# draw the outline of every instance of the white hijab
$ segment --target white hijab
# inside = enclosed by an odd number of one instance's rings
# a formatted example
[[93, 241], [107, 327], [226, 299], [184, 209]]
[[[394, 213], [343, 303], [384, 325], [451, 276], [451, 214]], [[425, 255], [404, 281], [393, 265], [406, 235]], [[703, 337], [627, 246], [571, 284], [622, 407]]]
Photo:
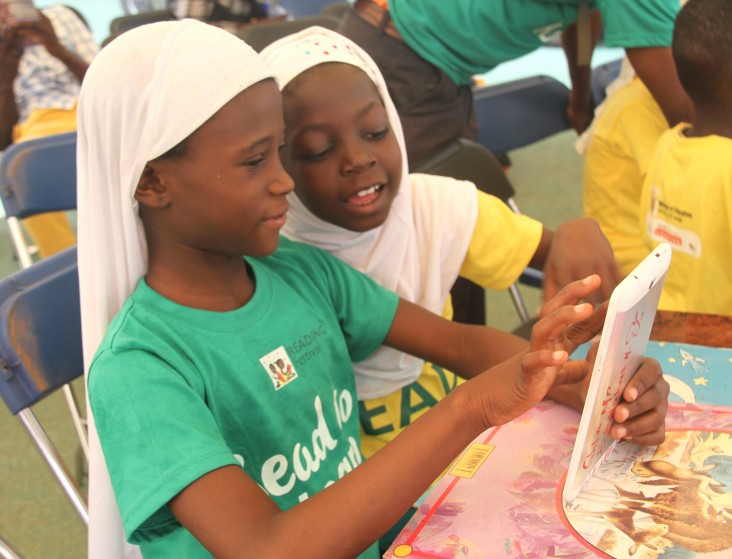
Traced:
[[[387, 220], [378, 228], [363, 233], [353, 232], [321, 220], [309, 211], [294, 193], [288, 197], [290, 208], [283, 234], [289, 238], [320, 247], [368, 275], [381, 285], [399, 294], [402, 298], [440, 314], [444, 308], [449, 290], [457, 277], [468, 247], [477, 216], [477, 194], [473, 184], [408, 173], [406, 153], [401, 123], [380, 71], [370, 56], [353, 42], [337, 33], [320, 27], [312, 27], [277, 41], [264, 49], [261, 55], [274, 73], [281, 88], [303, 72], [319, 64], [337, 62], [353, 65], [364, 71], [375, 84], [387, 111], [391, 126], [398, 140], [402, 157], [402, 180]], [[359, 400], [384, 396], [415, 381], [421, 372], [423, 361], [384, 346], [365, 361], [355, 364]]]
[[[272, 76], [254, 50], [226, 31], [192, 20], [151, 24], [126, 32], [104, 48], [92, 63], [84, 79], [78, 103], [78, 138], [77, 157], [78, 179], [78, 256], [81, 297], [84, 358], [87, 370], [111, 320], [146, 272], [147, 264], [146, 244], [134, 194], [139, 178], [146, 163], [170, 150], [190, 135], [236, 95], [250, 86]], [[90, 522], [88, 556], [93, 559], [115, 559], [138, 556], [140, 551], [124, 542], [120, 518], [92, 418], [89, 411], [90, 461], [89, 486]]]

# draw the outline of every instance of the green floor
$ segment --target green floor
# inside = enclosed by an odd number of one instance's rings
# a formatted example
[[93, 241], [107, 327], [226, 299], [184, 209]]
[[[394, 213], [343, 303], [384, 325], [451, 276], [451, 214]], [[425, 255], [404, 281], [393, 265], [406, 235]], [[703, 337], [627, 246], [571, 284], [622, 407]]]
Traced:
[[[82, 559], [86, 553], [85, 527], [67, 500], [17, 418], [10, 415], [4, 405], [0, 407], [0, 534], [27, 559]], [[517, 192], [517, 201], [524, 213], [539, 218], [548, 226], [553, 228], [563, 221], [581, 215], [580, 189], [581, 159], [573, 149], [574, 132], [566, 132], [527, 148], [510, 153], [513, 165], [509, 175]], [[78, 471], [80, 458], [78, 445], [65, 401], [59, 393], [36, 405], [37, 414], [73, 471]], [[500, 328], [511, 329], [519, 324], [508, 293], [488, 294], [488, 322]], [[0, 272], [4, 275], [18, 269], [5, 230], [0, 232]], [[537, 289], [525, 288], [524, 293], [531, 310], [538, 306], [540, 298]]]

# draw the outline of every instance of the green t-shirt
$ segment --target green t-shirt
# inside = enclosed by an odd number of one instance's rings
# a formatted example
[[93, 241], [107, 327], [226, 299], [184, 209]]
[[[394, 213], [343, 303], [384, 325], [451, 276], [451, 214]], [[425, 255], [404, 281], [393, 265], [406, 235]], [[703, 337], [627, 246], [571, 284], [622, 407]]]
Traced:
[[247, 258], [257, 284], [253, 298], [244, 306], [232, 312], [213, 312], [183, 307], [157, 294], [143, 280], [115, 318], [90, 368], [89, 398], [128, 540], [140, 545], [145, 557], [187, 558], [211, 556], [175, 519], [167, 506], [168, 501], [194, 480], [219, 467], [238, 464], [285, 510], [346, 474], [363, 460], [359, 451], [358, 410], [352, 363], [366, 357], [383, 342], [396, 312], [397, 297], [344, 264], [317, 249], [282, 239], [276, 254], [264, 259]]
[[[485, 73], [499, 64], [522, 56], [549, 42], [552, 37], [576, 21], [578, 4], [583, 0], [389, 0], [390, 12], [397, 28], [409, 46], [419, 55], [444, 71], [458, 85], [469, 84], [473, 75]], [[670, 46], [675, 18], [680, 0], [590, 0], [588, 6], [598, 8], [602, 14], [606, 45], [616, 47], [637, 47]]]

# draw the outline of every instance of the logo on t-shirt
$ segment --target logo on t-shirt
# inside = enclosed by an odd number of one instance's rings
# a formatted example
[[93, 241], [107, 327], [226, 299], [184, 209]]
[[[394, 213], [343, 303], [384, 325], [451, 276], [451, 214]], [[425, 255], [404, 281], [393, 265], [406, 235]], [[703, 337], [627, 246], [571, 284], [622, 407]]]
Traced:
[[682, 207], [670, 204], [662, 198], [660, 189], [655, 185], [651, 186], [650, 210], [647, 214], [646, 219], [647, 232], [652, 240], [658, 242], [667, 242], [672, 246], [673, 250], [682, 252], [696, 258], [701, 258], [702, 252], [702, 245], [701, 238], [691, 227], [695, 226], [694, 217], [691, 212]]
[[556, 22], [551, 24], [540, 27], [532, 30], [532, 32], [542, 43], [547, 44], [551, 43], [554, 38], [562, 31], [564, 26], [561, 22]]
[[259, 360], [270, 378], [275, 389], [278, 390], [296, 379], [298, 375], [284, 347], [280, 347], [266, 355]]

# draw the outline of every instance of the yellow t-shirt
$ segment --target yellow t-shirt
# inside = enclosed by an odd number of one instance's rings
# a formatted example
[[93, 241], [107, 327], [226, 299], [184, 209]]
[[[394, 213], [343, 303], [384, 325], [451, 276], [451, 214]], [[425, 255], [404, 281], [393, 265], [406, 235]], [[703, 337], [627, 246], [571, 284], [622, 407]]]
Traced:
[[76, 130], [76, 105], [71, 109], [38, 109], [31, 112], [27, 120], [21, 124], [14, 125], [13, 133], [13, 143], [69, 132]]
[[627, 84], [618, 90], [607, 100], [605, 109], [598, 117], [594, 133], [585, 153], [583, 185], [583, 204], [585, 216], [596, 219], [612, 247], [621, 271], [626, 275], [646, 256], [648, 251], [641, 237], [638, 222], [638, 207], [643, 180], [657, 139], [669, 126], [657, 103], [639, 78], [635, 77]]
[[[528, 264], [537, 249], [543, 228], [541, 223], [526, 216], [516, 214], [501, 201], [480, 191], [478, 197], [478, 214], [475, 227], [460, 275], [488, 288], [505, 289], [517, 280]], [[361, 446], [364, 456], [368, 458], [394, 438], [408, 425], [434, 406], [462, 381], [452, 372], [430, 363], [424, 363], [420, 377], [415, 382], [386, 396], [360, 401]], [[449, 297], [442, 315], [447, 318], [452, 318], [452, 306]]]
[[690, 125], [682, 123], [662, 135], [654, 152], [643, 188], [640, 208], [639, 223], [648, 247], [652, 247], [661, 242], [671, 243], [673, 255], [658, 308], [666, 310], [732, 315], [732, 268], [729, 264], [729, 253], [732, 240], [732, 139], [713, 135], [702, 137], [685, 137], [684, 132]]

